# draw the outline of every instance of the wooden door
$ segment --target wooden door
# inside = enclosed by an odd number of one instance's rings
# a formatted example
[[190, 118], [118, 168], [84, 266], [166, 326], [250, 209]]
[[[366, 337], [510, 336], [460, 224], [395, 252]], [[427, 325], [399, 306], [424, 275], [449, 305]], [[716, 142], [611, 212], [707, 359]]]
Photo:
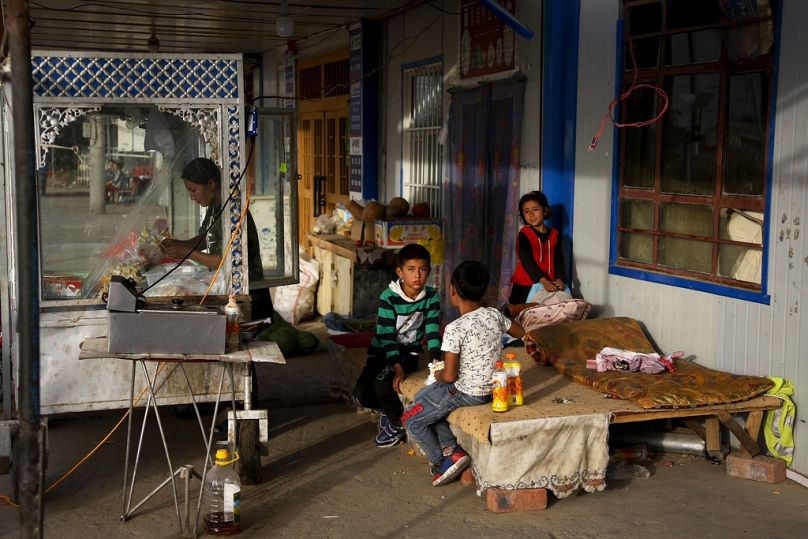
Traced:
[[302, 178], [298, 189], [299, 209], [299, 235], [301, 245], [308, 245], [306, 237], [311, 231], [318, 214], [332, 212], [338, 204], [347, 204], [349, 200], [348, 183], [348, 125], [349, 103], [349, 49], [341, 49], [317, 57], [301, 59], [296, 68], [296, 93], [301, 98], [297, 105], [298, 114], [299, 170]]
[[326, 187], [326, 211], [330, 212], [334, 210], [337, 204], [347, 205], [349, 198], [348, 168], [349, 164], [348, 153], [348, 114], [346, 110], [332, 110], [325, 113], [325, 132], [324, 136], [326, 143], [325, 163]]
[[323, 174], [323, 131], [324, 115], [318, 111], [314, 113], [301, 113], [298, 126], [298, 171], [300, 178], [298, 189], [299, 235], [300, 245], [309, 245], [306, 236], [312, 229], [317, 215], [314, 201], [315, 179]]

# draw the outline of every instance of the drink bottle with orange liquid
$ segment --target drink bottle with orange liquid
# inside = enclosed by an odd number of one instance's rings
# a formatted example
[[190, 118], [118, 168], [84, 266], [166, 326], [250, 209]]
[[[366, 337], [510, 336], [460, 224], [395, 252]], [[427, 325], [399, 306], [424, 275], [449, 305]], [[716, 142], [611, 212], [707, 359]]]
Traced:
[[509, 408], [508, 381], [507, 373], [505, 372], [502, 361], [497, 361], [495, 365], [495, 369], [493, 374], [492, 409], [495, 412], [506, 412]]
[[510, 352], [505, 354], [504, 370], [506, 371], [508, 384], [509, 396], [509, 402], [511, 406], [519, 406], [523, 405], [523, 386], [521, 376], [521, 366], [519, 362], [515, 360], [517, 354]]

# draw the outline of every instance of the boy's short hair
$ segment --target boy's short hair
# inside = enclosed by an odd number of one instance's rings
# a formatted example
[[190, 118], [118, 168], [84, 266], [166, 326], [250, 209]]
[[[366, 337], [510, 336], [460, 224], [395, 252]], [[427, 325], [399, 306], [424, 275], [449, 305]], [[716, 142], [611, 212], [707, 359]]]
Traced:
[[424, 246], [417, 244], [407, 244], [399, 250], [397, 257], [397, 262], [399, 267], [403, 268], [407, 262], [414, 259], [421, 260], [426, 260], [428, 265], [431, 265], [430, 253]]
[[451, 283], [458, 295], [463, 299], [476, 302], [481, 301], [485, 294], [489, 284], [489, 272], [486, 266], [480, 262], [476, 261], [464, 261], [456, 267], [451, 276]]

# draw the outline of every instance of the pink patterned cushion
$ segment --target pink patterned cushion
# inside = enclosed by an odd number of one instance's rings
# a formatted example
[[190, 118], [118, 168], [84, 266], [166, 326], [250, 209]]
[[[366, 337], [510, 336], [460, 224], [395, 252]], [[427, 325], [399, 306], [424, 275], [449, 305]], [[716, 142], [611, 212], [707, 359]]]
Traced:
[[521, 325], [527, 333], [538, 328], [562, 322], [582, 320], [587, 317], [591, 309], [591, 304], [581, 299], [571, 299], [550, 304], [530, 306], [521, 311], [515, 318], [515, 321]]

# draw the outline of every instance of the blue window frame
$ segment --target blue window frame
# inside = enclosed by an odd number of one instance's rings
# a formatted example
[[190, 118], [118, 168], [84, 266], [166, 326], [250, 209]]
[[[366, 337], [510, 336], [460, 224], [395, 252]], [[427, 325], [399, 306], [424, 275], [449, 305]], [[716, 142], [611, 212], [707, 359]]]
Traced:
[[[770, 302], [766, 289], [770, 189], [772, 172], [774, 100], [776, 92], [776, 5], [766, 0], [758, 0], [756, 10], [749, 11], [749, 3], [738, 0], [704, 0], [695, 11], [691, 3], [680, 0], [623, 0], [623, 16], [618, 33], [618, 85], [625, 89], [616, 116], [628, 128], [616, 130], [615, 153], [611, 248], [609, 273], [764, 303]], [[644, 122], [664, 112], [657, 122]]]

